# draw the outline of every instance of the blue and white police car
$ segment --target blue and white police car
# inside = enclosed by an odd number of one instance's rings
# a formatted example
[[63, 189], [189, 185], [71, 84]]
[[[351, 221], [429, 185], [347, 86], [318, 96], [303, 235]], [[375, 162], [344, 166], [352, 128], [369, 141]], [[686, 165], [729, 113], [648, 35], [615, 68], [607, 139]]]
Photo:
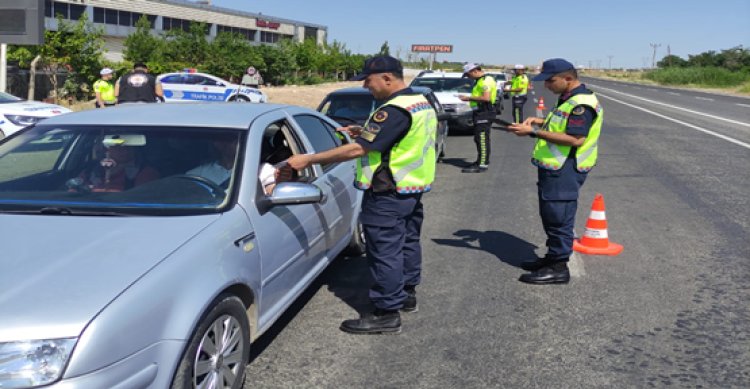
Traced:
[[264, 103], [268, 101], [266, 94], [255, 88], [234, 84], [215, 76], [208, 74], [191, 71], [167, 73], [158, 76], [157, 80], [161, 82], [164, 94], [165, 102], [170, 103], [175, 102], [216, 101], [232, 101], [243, 102]]
[[7, 93], [0, 92], [0, 140], [28, 126], [36, 123], [46, 118], [65, 113], [71, 112], [71, 110], [62, 106], [34, 101], [27, 101]]

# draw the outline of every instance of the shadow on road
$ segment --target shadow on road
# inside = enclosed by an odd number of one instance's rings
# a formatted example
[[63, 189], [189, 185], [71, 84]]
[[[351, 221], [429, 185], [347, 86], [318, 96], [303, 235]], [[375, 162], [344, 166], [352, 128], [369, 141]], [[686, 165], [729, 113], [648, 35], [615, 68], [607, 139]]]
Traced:
[[474, 161], [467, 161], [466, 159], [462, 158], [443, 158], [440, 162], [447, 165], [451, 165], [457, 167], [462, 168], [470, 166], [473, 162]]
[[501, 261], [516, 267], [520, 267], [521, 262], [535, 259], [536, 255], [534, 250], [539, 247], [524, 240], [506, 232], [498, 231], [459, 230], [452, 234], [458, 238], [454, 239], [433, 239], [434, 243], [455, 247], [485, 251], [496, 256]]

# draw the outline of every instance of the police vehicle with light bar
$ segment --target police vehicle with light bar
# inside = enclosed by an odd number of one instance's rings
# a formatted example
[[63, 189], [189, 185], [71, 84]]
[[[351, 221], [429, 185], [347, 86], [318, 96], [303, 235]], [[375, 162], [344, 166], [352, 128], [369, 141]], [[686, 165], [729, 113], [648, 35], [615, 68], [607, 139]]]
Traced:
[[36, 123], [46, 118], [65, 113], [71, 112], [71, 110], [62, 106], [34, 101], [27, 101], [7, 93], [0, 92], [0, 140], [28, 126]]
[[157, 76], [157, 80], [161, 82], [164, 94], [165, 103], [178, 102], [213, 101], [217, 102], [224, 101], [251, 102], [256, 103], [264, 103], [268, 101], [267, 96], [261, 91], [255, 88], [234, 84], [213, 75], [198, 72], [191, 69], [183, 72], [167, 73]]

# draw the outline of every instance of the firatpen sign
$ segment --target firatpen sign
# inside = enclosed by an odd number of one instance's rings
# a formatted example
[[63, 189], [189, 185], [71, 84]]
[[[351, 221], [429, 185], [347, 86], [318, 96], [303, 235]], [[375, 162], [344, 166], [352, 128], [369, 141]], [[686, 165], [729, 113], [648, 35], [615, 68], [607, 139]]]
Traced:
[[452, 53], [452, 45], [438, 44], [412, 44], [411, 49], [412, 52], [427, 53]]

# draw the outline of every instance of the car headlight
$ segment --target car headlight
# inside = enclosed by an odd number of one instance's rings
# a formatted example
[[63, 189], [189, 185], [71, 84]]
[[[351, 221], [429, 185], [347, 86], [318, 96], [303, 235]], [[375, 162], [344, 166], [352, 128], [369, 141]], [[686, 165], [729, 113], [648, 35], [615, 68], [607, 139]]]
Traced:
[[6, 389], [23, 388], [28, 388], [50, 384], [60, 378], [78, 338], [68, 338], [64, 339], [36, 340], [0, 343], [0, 388]]
[[18, 115], [4, 115], [9, 121], [18, 126], [28, 126], [37, 123], [44, 118], [40, 117], [30, 116]]

